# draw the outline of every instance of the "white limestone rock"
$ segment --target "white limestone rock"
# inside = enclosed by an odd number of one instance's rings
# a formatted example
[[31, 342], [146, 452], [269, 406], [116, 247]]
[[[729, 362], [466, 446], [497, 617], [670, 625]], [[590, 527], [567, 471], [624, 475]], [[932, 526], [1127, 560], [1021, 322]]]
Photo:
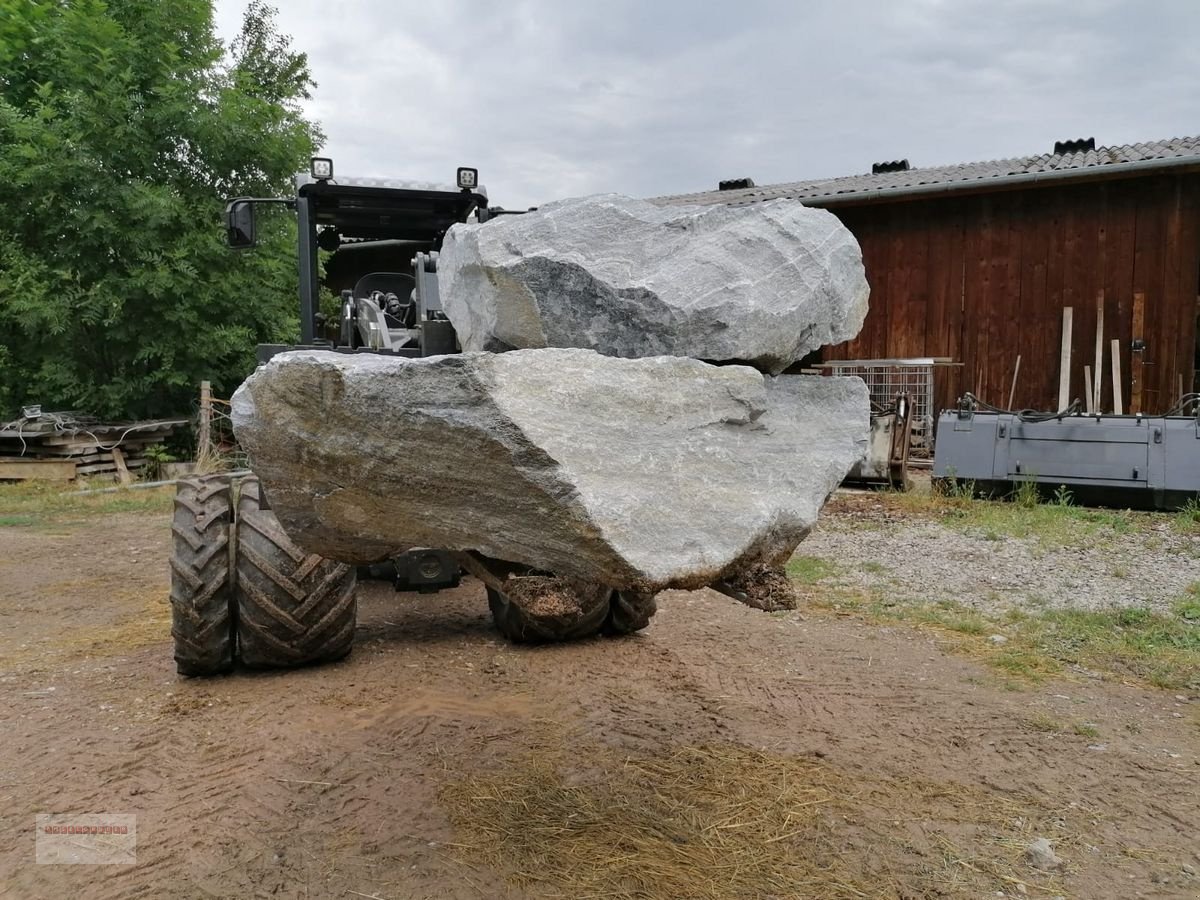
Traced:
[[554, 202], [532, 213], [497, 218], [483, 224], [455, 224], [445, 239], [438, 264], [442, 302], [465, 351], [577, 346], [624, 358], [672, 355], [718, 362], [738, 361], [777, 374], [815, 349], [853, 338], [863, 325], [869, 292], [858, 242], [833, 214], [786, 199], [743, 206], [665, 207], [615, 194]]
[[869, 395], [860, 379], [807, 376], [766, 377], [746, 366], [719, 366], [668, 356], [628, 360], [577, 349], [542, 349], [499, 354], [477, 353], [417, 359], [311, 351], [279, 354], [249, 377], [233, 397], [233, 425], [284, 529], [304, 549], [346, 562], [368, 563], [417, 546], [464, 550], [618, 588], [649, 592], [671, 587], [699, 587], [755, 563], [781, 564], [810, 531], [825, 500], [866, 447]]

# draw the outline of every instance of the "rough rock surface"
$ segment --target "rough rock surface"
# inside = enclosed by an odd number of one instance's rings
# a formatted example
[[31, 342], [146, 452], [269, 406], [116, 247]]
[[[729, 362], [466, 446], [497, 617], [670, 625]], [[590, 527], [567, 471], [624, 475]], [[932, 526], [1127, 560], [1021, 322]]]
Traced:
[[712, 361], [740, 361], [775, 374], [819, 347], [850, 339], [860, 330], [867, 308], [868, 289], [859, 245], [834, 215], [786, 199], [746, 206], [663, 207], [613, 194], [552, 203], [533, 213], [496, 219], [482, 225], [455, 225], [446, 238], [438, 261], [442, 302], [465, 351], [578, 346], [616, 357], [683, 356]]
[[861, 380], [799, 376], [766, 377], [746, 366], [717, 366], [682, 358], [613, 359], [587, 350], [546, 349], [411, 359], [308, 351], [278, 355], [246, 380], [233, 399], [233, 424], [282, 524], [301, 547], [341, 561], [367, 563], [415, 546], [464, 550], [618, 588], [644, 591], [704, 585], [760, 561], [777, 565], [809, 532], [823, 502], [866, 446], [868, 397]]
[[724, 593], [753, 608], [769, 612], [796, 609], [800, 598], [794, 584], [783, 568], [758, 562], [732, 573], [713, 585], [719, 592]]
[[1040, 837], [1031, 842], [1025, 849], [1025, 857], [1027, 862], [1034, 867], [1043, 870], [1053, 870], [1061, 867], [1063, 862], [1055, 853], [1048, 838]]

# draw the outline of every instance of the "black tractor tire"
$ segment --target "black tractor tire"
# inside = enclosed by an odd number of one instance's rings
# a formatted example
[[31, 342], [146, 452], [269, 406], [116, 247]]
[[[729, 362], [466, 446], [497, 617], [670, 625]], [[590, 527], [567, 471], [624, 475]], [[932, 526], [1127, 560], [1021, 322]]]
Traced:
[[622, 591], [614, 591], [610, 603], [610, 610], [603, 627], [603, 633], [612, 636], [627, 635], [646, 628], [657, 610], [654, 594], [644, 594]]
[[288, 668], [341, 659], [351, 652], [356, 621], [356, 568], [304, 552], [289, 539], [270, 510], [263, 508], [261, 487], [257, 478], [251, 477], [241, 482], [237, 503], [237, 575], [234, 588], [237, 612], [236, 626], [239, 658], [244, 665], [257, 668]]
[[232, 482], [228, 475], [187, 478], [177, 483], [172, 523], [171, 584], [172, 633], [177, 671], [186, 677], [225, 673], [233, 667], [234, 639], [229, 542], [232, 517]]
[[497, 630], [507, 639], [515, 643], [541, 643], [562, 642], [581, 639], [599, 634], [603, 628], [608, 616], [609, 608], [607, 603], [601, 603], [581, 612], [578, 616], [539, 616], [513, 602], [509, 596], [493, 588], [487, 587], [489, 605]]
[[626, 635], [645, 628], [656, 611], [654, 596], [612, 591], [605, 601], [579, 613], [577, 617], [552, 616], [539, 616], [522, 607], [501, 591], [488, 586], [487, 591], [489, 606], [496, 627], [503, 637], [515, 643], [545, 643], [578, 640], [602, 634], [613, 636]]

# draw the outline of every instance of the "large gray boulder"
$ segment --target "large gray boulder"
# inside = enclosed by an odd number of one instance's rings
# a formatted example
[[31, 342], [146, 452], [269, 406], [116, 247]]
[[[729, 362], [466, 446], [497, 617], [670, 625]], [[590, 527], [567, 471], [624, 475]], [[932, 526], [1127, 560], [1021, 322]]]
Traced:
[[618, 588], [645, 592], [705, 585], [753, 564], [780, 564], [807, 534], [828, 495], [864, 450], [868, 429], [868, 395], [861, 380], [799, 376], [765, 377], [747, 366], [716, 366], [683, 358], [614, 359], [587, 350], [547, 349], [496, 354], [478, 353], [416, 359], [310, 351], [279, 354], [249, 377], [233, 397], [233, 425], [282, 525], [301, 548], [346, 562], [368, 563], [416, 546], [464, 550]]
[[830, 213], [786, 199], [744, 206], [662, 207], [616, 194], [553, 202], [536, 212], [495, 219], [485, 224], [456, 224], [446, 236], [438, 264], [442, 302], [465, 351], [576, 346], [627, 359], [669, 354], [713, 361], [739, 361], [776, 374], [817, 348], [850, 339], [859, 332], [867, 309], [868, 288], [859, 247], [853, 235]]

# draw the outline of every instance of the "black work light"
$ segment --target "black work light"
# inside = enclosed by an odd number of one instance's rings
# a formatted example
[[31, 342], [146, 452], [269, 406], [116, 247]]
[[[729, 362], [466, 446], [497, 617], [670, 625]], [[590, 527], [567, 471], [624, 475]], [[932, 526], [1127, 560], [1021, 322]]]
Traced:
[[457, 168], [457, 181], [458, 187], [464, 190], [473, 191], [478, 185], [478, 170], [474, 168], [462, 167]]
[[310, 171], [314, 180], [328, 180], [333, 178], [333, 161], [329, 158], [312, 157], [310, 163]]

